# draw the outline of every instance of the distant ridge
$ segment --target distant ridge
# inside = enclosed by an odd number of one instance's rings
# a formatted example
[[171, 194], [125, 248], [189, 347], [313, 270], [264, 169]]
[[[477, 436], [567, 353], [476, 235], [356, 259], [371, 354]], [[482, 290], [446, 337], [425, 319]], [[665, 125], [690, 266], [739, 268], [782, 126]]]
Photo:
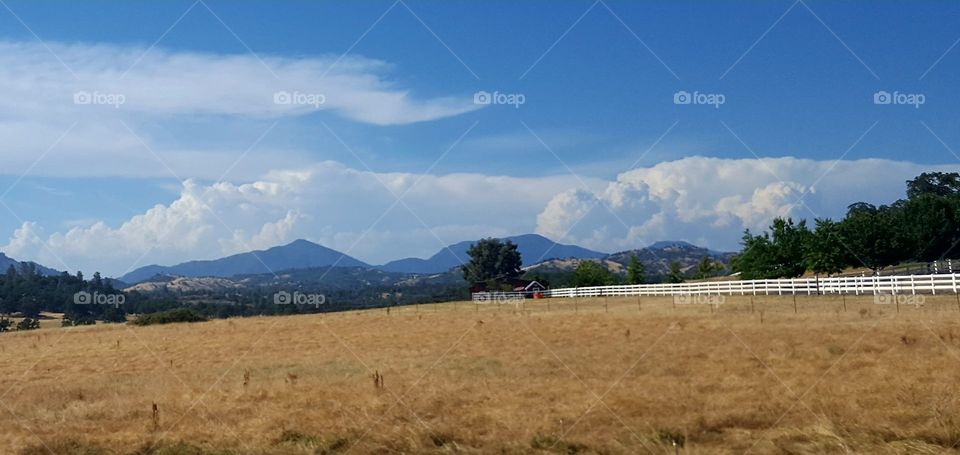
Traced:
[[655, 250], [663, 250], [672, 248], [687, 249], [697, 249], [706, 251], [713, 256], [724, 256], [730, 254], [727, 252], [712, 250], [696, 245], [686, 241], [678, 240], [667, 240], [665, 241], [657, 241], [647, 247], [648, 249]]
[[[594, 258], [602, 258], [608, 254], [573, 245], [560, 244], [538, 234], [525, 234], [503, 238], [516, 244], [522, 256], [523, 262], [528, 265], [550, 259], [559, 258], [575, 258], [579, 259]], [[428, 259], [408, 258], [392, 261], [378, 267], [379, 269], [390, 272], [429, 274], [442, 273], [469, 261], [468, 250], [477, 240], [458, 242], [442, 249]]]
[[268, 249], [238, 254], [214, 260], [191, 261], [171, 266], [152, 265], [143, 267], [126, 274], [119, 280], [132, 284], [139, 283], [158, 275], [193, 277], [230, 277], [243, 274], [263, 274], [274, 273], [286, 270], [328, 266], [335, 265], [345, 267], [370, 267], [369, 265], [341, 252], [301, 239], [289, 244]]
[[24, 264], [33, 264], [41, 275], [51, 276], [60, 274], [63, 272], [49, 268], [31, 261], [18, 261], [11, 258], [0, 252], [0, 273], [4, 272], [12, 265], [19, 271]]
[[[297, 240], [288, 244], [263, 250], [242, 253], [214, 260], [191, 261], [169, 266], [151, 265], [139, 268], [119, 278], [121, 282], [133, 285], [147, 281], [171, 281], [179, 277], [198, 278], [234, 278], [243, 276], [262, 275], [335, 266], [337, 268], [360, 268], [372, 271], [417, 275], [432, 275], [445, 274], [460, 265], [469, 261], [467, 251], [477, 240], [463, 241], [445, 247], [429, 258], [404, 258], [378, 266], [372, 266], [343, 253], [306, 240]], [[689, 268], [706, 254], [726, 263], [733, 254], [714, 251], [683, 241], [671, 240], [655, 242], [647, 247], [610, 254], [596, 251], [574, 245], [561, 244], [537, 234], [526, 234], [502, 238], [517, 244], [526, 268], [541, 263], [550, 263], [547, 268], [564, 268], [566, 263], [558, 260], [575, 260], [567, 265], [574, 265], [580, 260], [604, 260], [625, 265], [633, 253], [648, 266], [648, 272], [657, 273], [666, 268], [670, 261], [676, 261]], [[0, 266], [13, 261], [0, 254]]]

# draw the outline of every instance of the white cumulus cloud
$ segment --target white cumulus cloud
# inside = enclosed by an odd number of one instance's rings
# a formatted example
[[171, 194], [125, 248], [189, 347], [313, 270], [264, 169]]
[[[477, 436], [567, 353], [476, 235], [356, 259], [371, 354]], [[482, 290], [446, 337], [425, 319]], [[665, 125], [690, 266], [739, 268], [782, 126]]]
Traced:
[[[583, 181], [571, 175], [539, 177], [511, 177], [466, 173], [441, 175], [367, 172], [329, 161], [293, 170], [274, 170], [252, 182], [203, 184], [188, 179], [173, 202], [157, 205], [115, 226], [98, 221], [52, 233], [29, 220], [13, 233], [2, 250], [16, 258], [36, 261], [52, 267], [119, 274], [152, 262], [166, 265], [194, 259], [207, 259], [279, 245], [302, 237], [376, 264], [408, 256], [428, 257], [449, 243], [488, 236], [505, 236], [535, 231], [553, 239], [609, 252], [640, 247], [658, 240], [686, 240], [715, 249], [735, 249], [744, 228], [764, 229], [776, 215], [803, 218], [842, 216], [850, 202], [888, 203], [903, 196], [904, 182], [922, 172], [949, 168], [878, 159], [833, 162], [792, 158], [732, 159], [694, 157], [627, 171], [612, 181], [589, 179]], [[400, 204], [394, 195], [404, 195]]]
[[947, 170], [950, 166], [922, 166], [914, 163], [877, 159], [832, 162], [793, 158], [731, 159], [692, 157], [632, 170], [621, 174], [602, 191], [568, 190], [555, 196], [537, 217], [537, 232], [558, 239], [607, 250], [620, 250], [634, 248], [660, 240], [686, 240], [715, 248], [736, 249], [743, 229], [765, 229], [774, 217], [792, 216], [796, 218], [841, 217], [850, 203], [861, 201], [886, 204], [904, 196], [905, 181], [924, 171], [935, 169]]

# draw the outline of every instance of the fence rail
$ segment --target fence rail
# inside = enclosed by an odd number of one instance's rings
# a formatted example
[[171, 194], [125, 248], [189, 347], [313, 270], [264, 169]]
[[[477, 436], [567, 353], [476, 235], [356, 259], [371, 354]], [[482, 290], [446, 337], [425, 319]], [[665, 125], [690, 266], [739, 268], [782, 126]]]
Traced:
[[943, 274], [896, 276], [872, 276], [754, 280], [700, 282], [690, 283], [625, 285], [551, 289], [543, 292], [544, 297], [646, 296], [697, 295], [783, 295], [850, 294], [854, 295], [883, 294], [917, 294], [958, 293], [958, 273]]

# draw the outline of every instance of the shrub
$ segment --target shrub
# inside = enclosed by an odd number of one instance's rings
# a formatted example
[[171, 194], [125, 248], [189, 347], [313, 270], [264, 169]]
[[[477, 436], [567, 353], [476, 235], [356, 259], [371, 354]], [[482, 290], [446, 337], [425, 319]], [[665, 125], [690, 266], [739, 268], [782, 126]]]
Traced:
[[68, 314], [64, 316], [60, 324], [64, 327], [72, 326], [89, 325], [95, 325], [96, 321], [92, 317], [88, 316], [82, 316], [74, 315], [76, 316], [71, 316]]
[[154, 313], [144, 314], [139, 316], [132, 321], [133, 324], [142, 326], [158, 324], [178, 323], [185, 322], [200, 322], [208, 320], [191, 309], [187, 308], [178, 308], [170, 310]]
[[39, 320], [31, 318], [25, 318], [19, 322], [16, 326], [17, 330], [32, 330], [39, 329], [40, 325]]
[[107, 323], [121, 323], [126, 322], [126, 316], [125, 312], [121, 309], [117, 307], [112, 307], [104, 311], [102, 316], [102, 320]]

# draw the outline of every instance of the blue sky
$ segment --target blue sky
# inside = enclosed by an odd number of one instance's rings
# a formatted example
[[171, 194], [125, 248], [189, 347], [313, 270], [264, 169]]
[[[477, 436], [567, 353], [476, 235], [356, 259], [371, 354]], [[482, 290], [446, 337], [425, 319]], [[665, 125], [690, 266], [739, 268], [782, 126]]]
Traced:
[[[133, 265], [214, 257], [305, 237], [375, 263], [409, 255], [426, 256], [448, 243], [480, 236], [539, 232], [561, 241], [613, 252], [676, 236], [719, 249], [735, 248], [743, 228], [763, 226], [774, 215], [838, 217], [854, 198], [884, 203], [903, 194], [903, 181], [921, 170], [955, 168], [959, 149], [957, 78], [960, 68], [957, 2], [576, 2], [204, 2], [8, 2], [0, 12], [0, 39], [8, 83], [0, 111], [0, 134], [6, 136], [0, 164], [0, 187], [6, 188], [0, 226], [10, 256], [38, 260], [53, 267], [120, 274]], [[277, 90], [323, 95], [327, 103], [316, 109], [269, 105]], [[69, 96], [79, 92], [123, 95], [126, 102], [118, 106], [77, 106]], [[522, 95], [521, 106], [473, 104], [477, 91]], [[922, 96], [923, 105], [874, 104], [876, 92]], [[675, 104], [675, 93], [722, 96], [722, 106]]]

